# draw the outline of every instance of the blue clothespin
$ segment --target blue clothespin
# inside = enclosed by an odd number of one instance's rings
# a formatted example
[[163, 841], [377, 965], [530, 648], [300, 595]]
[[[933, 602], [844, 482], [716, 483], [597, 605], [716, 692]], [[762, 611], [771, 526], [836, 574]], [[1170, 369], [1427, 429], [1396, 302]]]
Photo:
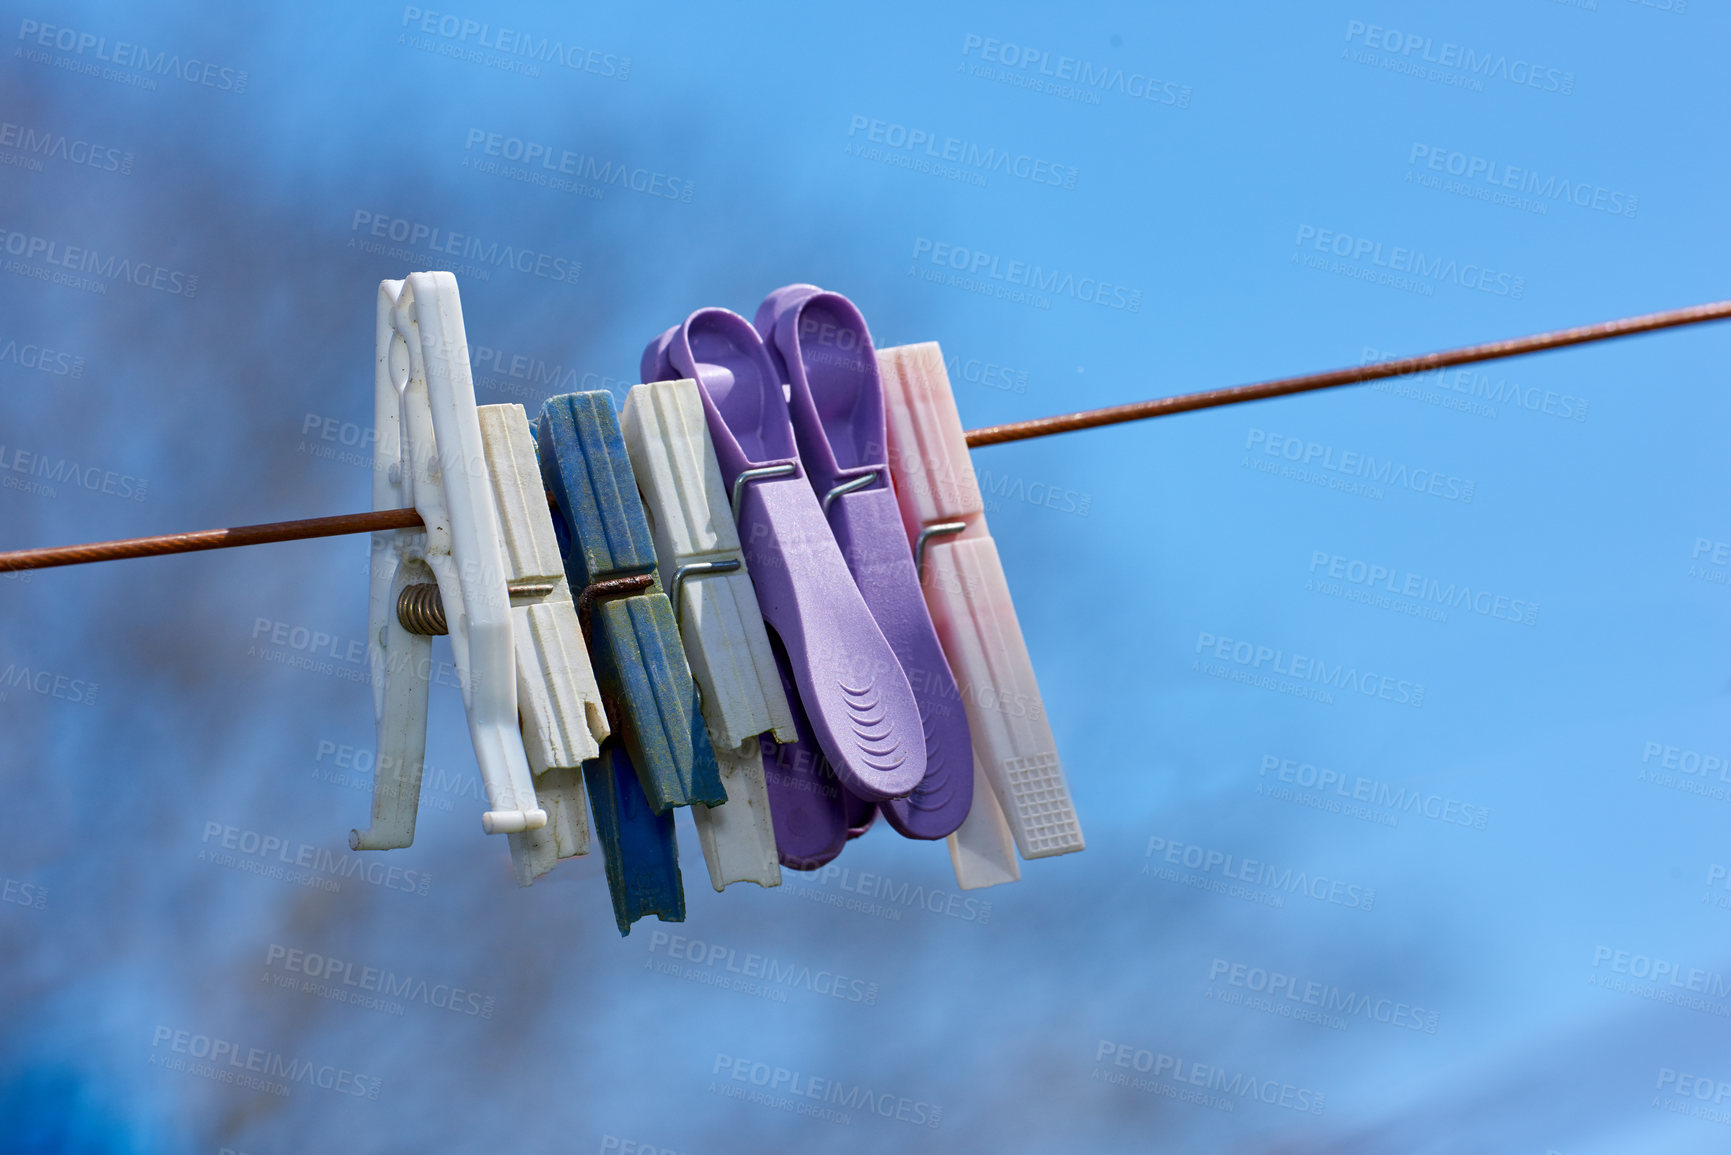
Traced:
[[653, 912], [664, 921], [683, 921], [684, 904], [671, 807], [690, 804], [719, 805], [727, 800], [670, 605], [657, 581], [653, 543], [611, 399], [604, 391], [551, 397], [544, 405], [536, 428], [543, 478], [559, 509], [554, 521], [570, 587], [578, 591], [577, 608], [614, 734], [584, 770], [597, 835], [602, 845], [615, 916], [622, 933], [637, 919]]
[[618, 927], [625, 936], [635, 921], [652, 913], [669, 922], [684, 922], [685, 910], [682, 881], [678, 866], [672, 809], [657, 816], [648, 805], [624, 743], [609, 738], [599, 757], [583, 764], [595, 833], [603, 847], [605, 869]]
[[596, 391], [556, 396], [545, 402], [537, 428], [543, 476], [563, 518], [566, 571], [572, 589], [586, 591], [603, 583], [647, 577], [639, 591], [590, 598], [597, 680], [616, 698], [627, 729], [636, 739], [627, 746], [648, 800], [656, 813], [688, 804], [722, 805], [727, 800], [670, 604], [657, 580], [654, 546], [610, 394]]

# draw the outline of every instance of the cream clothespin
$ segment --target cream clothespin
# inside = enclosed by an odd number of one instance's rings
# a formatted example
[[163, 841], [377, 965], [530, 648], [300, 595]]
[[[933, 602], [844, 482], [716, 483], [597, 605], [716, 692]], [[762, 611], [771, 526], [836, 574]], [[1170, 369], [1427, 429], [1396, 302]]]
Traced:
[[587, 854], [590, 835], [581, 763], [598, 756], [609, 727], [557, 543], [534, 442], [523, 406], [513, 404], [480, 406], [478, 416], [504, 552], [505, 576], [511, 600], [519, 714], [524, 745], [533, 774], [538, 805], [549, 813], [546, 826], [509, 835], [513, 862], [519, 884], [525, 886], [552, 869], [558, 859]]
[[371, 827], [350, 834], [354, 850], [409, 846], [413, 839], [424, 756], [433, 634], [448, 629], [472, 738], [490, 804], [481, 821], [487, 834], [538, 831], [549, 819], [538, 803], [518, 723], [518, 700], [511, 612], [498, 519], [489, 483], [456, 281], [449, 272], [428, 272], [381, 283], [378, 299], [375, 405], [374, 509], [415, 508], [425, 527], [374, 533], [369, 606], [369, 649], [379, 737]]
[[794, 741], [797, 734], [749, 575], [695, 380], [637, 385], [628, 393], [620, 425], [651, 526], [661, 580], [672, 602], [727, 795], [726, 806], [692, 808], [713, 886], [718, 892], [731, 882], [752, 881], [764, 886], [779, 886], [780, 874], [758, 736], [767, 732], [783, 743]]
[[1024, 859], [1082, 851], [1084, 842], [996, 547], [987, 529], [982, 500], [941, 352], [934, 342], [877, 351], [886, 399], [890, 467], [929, 609], [962, 694], [974, 746], [977, 772], [991, 787], [977, 792], [968, 818], [950, 841], [953, 865], [963, 889], [1013, 880], [1019, 872], [1001, 837], [1004, 823]]

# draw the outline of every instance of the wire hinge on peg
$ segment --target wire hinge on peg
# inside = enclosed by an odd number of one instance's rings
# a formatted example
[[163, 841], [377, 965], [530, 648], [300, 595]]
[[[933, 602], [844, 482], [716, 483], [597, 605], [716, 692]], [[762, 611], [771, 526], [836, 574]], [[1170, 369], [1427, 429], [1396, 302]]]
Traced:
[[[418, 583], [404, 587], [398, 597], [396, 608], [397, 617], [403, 628], [415, 634], [425, 636], [445, 636], [449, 631], [442, 598], [436, 583]], [[508, 583], [507, 592], [513, 598], [544, 597], [554, 591], [554, 583]]]

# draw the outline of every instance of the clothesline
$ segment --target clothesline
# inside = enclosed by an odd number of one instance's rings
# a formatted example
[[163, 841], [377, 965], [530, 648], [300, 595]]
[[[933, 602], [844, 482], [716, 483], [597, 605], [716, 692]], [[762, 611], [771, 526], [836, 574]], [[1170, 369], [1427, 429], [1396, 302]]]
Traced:
[[[991, 426], [966, 431], [966, 442], [972, 448], [1395, 377], [1731, 318], [1731, 300], [1727, 300], [1521, 337], [1328, 371]], [[416, 509], [404, 508], [67, 546], [27, 549], [0, 553], [0, 572], [25, 570], [415, 527], [424, 524]]]

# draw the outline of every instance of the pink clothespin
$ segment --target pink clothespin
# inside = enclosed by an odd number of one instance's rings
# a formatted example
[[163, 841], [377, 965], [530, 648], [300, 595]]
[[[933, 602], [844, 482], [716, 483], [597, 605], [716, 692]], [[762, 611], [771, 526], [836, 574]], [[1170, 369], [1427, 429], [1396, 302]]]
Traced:
[[885, 391], [890, 465], [903, 520], [913, 546], [926, 601], [962, 695], [981, 784], [966, 822], [948, 841], [960, 886], [970, 889], [1013, 880], [1020, 874], [1003, 836], [1007, 831], [1024, 859], [1082, 851], [1084, 841], [996, 547], [988, 531], [980, 493], [940, 348], [935, 342], [879, 350], [877, 355]]

